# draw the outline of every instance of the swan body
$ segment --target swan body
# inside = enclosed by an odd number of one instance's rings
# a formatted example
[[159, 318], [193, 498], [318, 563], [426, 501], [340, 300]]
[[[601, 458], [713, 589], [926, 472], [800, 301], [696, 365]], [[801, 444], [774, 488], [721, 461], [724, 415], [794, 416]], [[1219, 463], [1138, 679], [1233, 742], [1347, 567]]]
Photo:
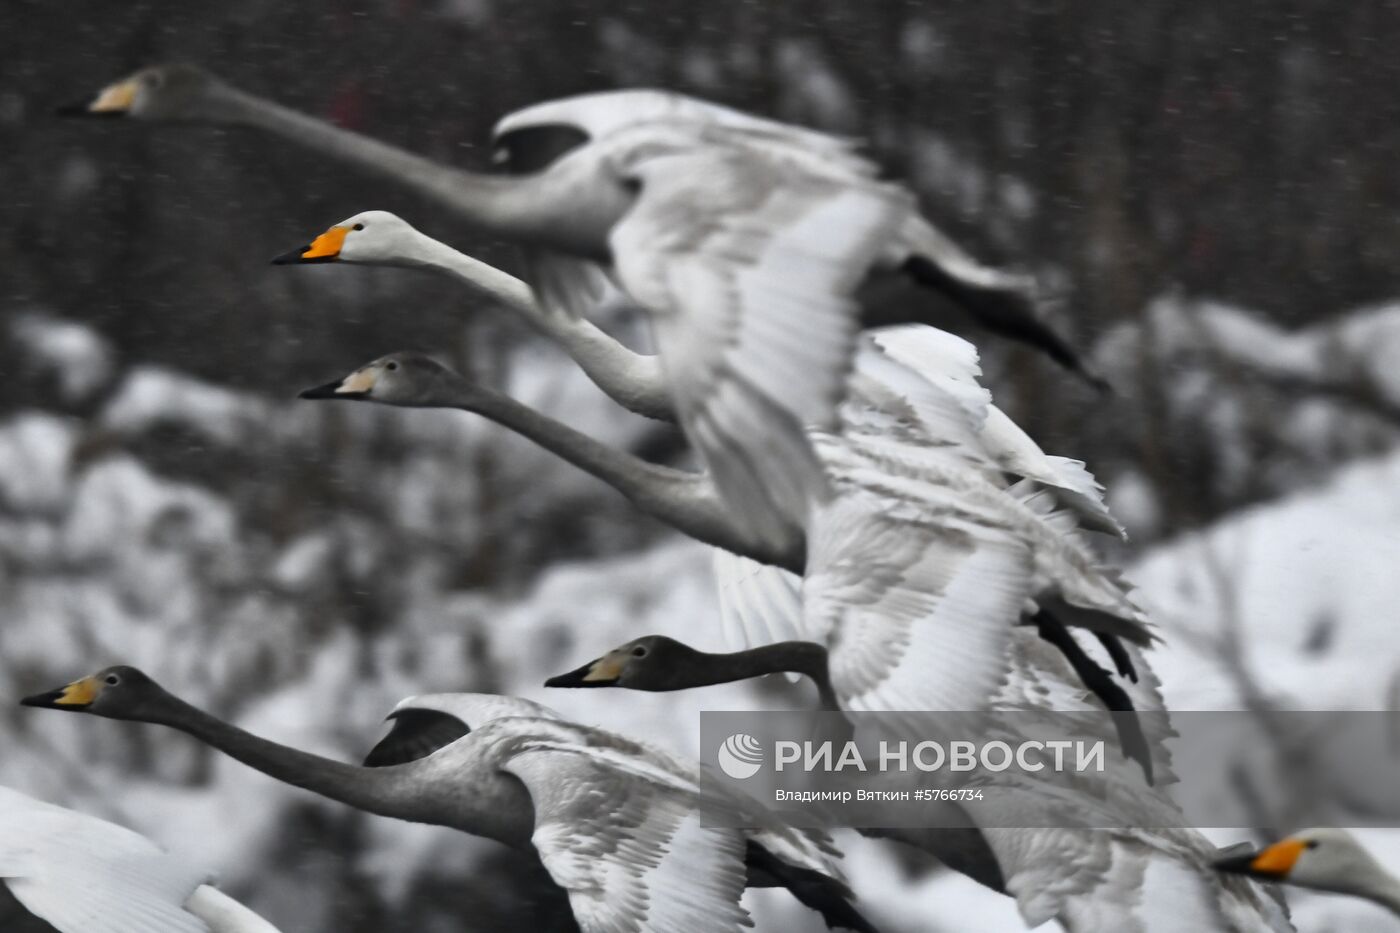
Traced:
[[1221, 871], [1316, 890], [1350, 895], [1373, 901], [1400, 917], [1400, 880], [1377, 861], [1349, 831], [1337, 828], [1316, 828], [1299, 831], [1257, 852], [1227, 856], [1218, 860], [1214, 866]]
[[[431, 359], [411, 354], [393, 354], [303, 395], [428, 407], [463, 407], [506, 422], [608, 480], [645, 509], [704, 541], [805, 575], [792, 629], [783, 636], [834, 645], [832, 681], [845, 706], [852, 709], [979, 709], [991, 698], [1004, 673], [1012, 629], [1023, 612], [1048, 595], [1098, 613], [1089, 620], [1112, 635], [1145, 642], [1145, 621], [1114, 576], [1100, 567], [1069, 526], [1035, 493], [1021, 499], [1007, 491], [993, 464], [965, 470], [962, 448], [922, 438], [905, 411], [861, 410], [859, 423], [844, 438], [813, 432], [815, 448], [823, 452], [839, 496], [814, 517], [814, 528], [787, 527], [783, 544], [764, 557], [731, 522], [727, 504], [706, 493], [705, 480], [613, 455], [600, 468], [597, 444], [512, 402], [504, 411], [497, 395], [470, 384]], [[670, 493], [684, 484], [690, 492], [684, 508]]]
[[21, 905], [62, 933], [257, 933], [278, 933], [269, 923], [209, 885], [212, 875], [188, 861], [169, 854], [146, 837], [113, 823], [35, 799], [8, 788], [0, 787], [0, 878]]
[[[986, 885], [1016, 898], [1022, 916], [1031, 928], [1053, 919], [1073, 933], [1107, 931], [1290, 930], [1280, 906], [1241, 879], [1216, 877], [1214, 865], [1219, 852], [1195, 830], [1170, 828], [1183, 817], [1165, 794], [1145, 786], [1122, 768], [1110, 768], [1104, 776], [1045, 786], [1024, 778], [997, 783], [995, 790], [996, 825], [970, 831], [926, 830], [861, 830], [921, 848]], [[568, 673], [546, 680], [549, 687], [614, 687], [649, 691], [678, 690], [782, 672], [812, 677], [824, 697], [832, 695], [824, 649], [812, 643], [786, 642], [724, 654], [702, 653], [676, 640], [654, 635], [635, 639]], [[1094, 712], [1064, 661], [1049, 645], [1022, 629], [1013, 645], [1013, 664], [997, 700], [997, 708]], [[1046, 807], [1064, 806], [1069, 821], [1091, 812], [1115, 828], [1087, 830], [1044, 826]], [[1157, 685], [1144, 667], [1144, 679], [1133, 688], [1142, 708], [1162, 708]], [[1153, 744], [1161, 777], [1171, 778], [1163, 734]], [[1035, 828], [1006, 828], [1022, 810]], [[1139, 829], [1124, 825], [1134, 820], [1155, 828]], [[967, 815], [976, 823], [979, 810], [968, 806]]]
[[422, 696], [401, 702], [391, 716], [395, 727], [359, 767], [294, 750], [250, 735], [180, 701], [135, 668], [116, 667], [22, 702], [27, 705], [164, 725], [180, 730], [273, 777], [382, 816], [449, 827], [537, 854], [554, 881], [567, 891], [576, 920], [586, 933], [626, 929], [658, 933], [735, 931], [750, 922], [739, 900], [754, 871], [766, 873], [763, 883], [783, 884], [835, 924], [874, 933], [852, 906], [837, 866], [838, 856], [825, 835], [764, 822], [755, 830], [710, 826], [701, 814], [708, 807], [741, 808], [740, 804], [697, 782], [694, 768], [659, 750], [604, 731], [569, 722], [538, 704], [515, 698], [468, 694]]
[[[558, 101], [506, 117], [495, 134], [509, 158], [518, 139], [566, 128], [578, 143], [522, 175], [500, 177], [455, 170], [449, 183], [440, 168], [406, 169], [401, 159], [366, 149], [364, 162], [423, 181], [424, 189], [453, 189], [447, 203], [485, 232], [512, 240], [528, 250], [531, 286], [547, 308], [576, 316], [596, 304], [600, 283], [610, 280], [649, 312], [680, 423], [746, 535], [769, 547], [832, 495], [824, 473], [802, 430], [805, 425], [834, 428], [859, 329], [858, 288], [875, 272], [902, 272], [940, 289], [989, 322], [1037, 340], [1066, 363], [1078, 360], [1041, 322], [1020, 281], [1010, 284], [990, 273], [966, 276], [950, 243], [919, 216], [913, 197], [903, 188], [876, 179], [874, 165], [856, 154], [848, 142], [692, 100], [651, 92], [617, 91]], [[161, 112], [142, 98], [166, 93], [172, 79], [149, 70], [100, 94], [88, 109], [137, 115]], [[322, 147], [329, 138], [281, 114], [264, 125]], [[253, 123], [258, 107], [245, 96], [223, 92]], [[187, 90], [185, 100], [220, 96], [218, 82], [206, 81], [203, 95]], [[186, 70], [182, 83], [199, 84]]]
[[[1109, 513], [1100, 487], [1081, 461], [1048, 455], [994, 404], [979, 380], [980, 370], [976, 349], [965, 340], [934, 328], [907, 325], [881, 328], [863, 333], [841, 418], [848, 427], [860, 411], [891, 403], [892, 398], [914, 399], [922, 406], [923, 430], [955, 430], [992, 468], [1051, 487], [1062, 504], [1079, 515], [1084, 526], [1123, 537], [1123, 528]], [[405, 220], [387, 211], [364, 211], [328, 228], [309, 244], [278, 256], [273, 263], [328, 262], [426, 268], [445, 274], [506, 307], [539, 332], [560, 344], [605, 393], [632, 412], [662, 420], [677, 420], [671, 392], [658, 358], [630, 350], [587, 320], [550, 313], [537, 302], [528, 284], [418, 231]]]

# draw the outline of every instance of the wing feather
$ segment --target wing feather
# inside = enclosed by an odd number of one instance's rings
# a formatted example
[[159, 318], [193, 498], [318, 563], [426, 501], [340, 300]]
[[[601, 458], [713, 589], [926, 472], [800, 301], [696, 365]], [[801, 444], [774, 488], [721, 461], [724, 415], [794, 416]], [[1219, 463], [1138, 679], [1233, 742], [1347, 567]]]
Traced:
[[982, 710], [1004, 677], [1012, 632], [1027, 599], [1031, 576], [1030, 556], [1019, 542], [1006, 537], [979, 536], [977, 531], [897, 512], [887, 501], [866, 502], [850, 494], [818, 512], [809, 572], [803, 588], [808, 636], [829, 644], [832, 683], [844, 707], [854, 710]]
[[550, 876], [567, 891], [579, 928], [588, 933], [730, 933], [752, 923], [740, 902], [747, 878], [744, 857], [747, 843], [743, 830], [709, 825], [702, 818], [701, 795], [691, 782], [643, 760], [630, 761], [624, 751], [612, 753], [563, 740], [524, 742], [503, 766], [526, 785], [535, 806], [535, 830], [532, 840]]
[[208, 873], [168, 853], [143, 836], [106, 821], [38, 801], [7, 789], [0, 789], [0, 866], [12, 894], [27, 909], [63, 933], [209, 933], [208, 925], [182, 907], [197, 888], [208, 880]]
[[734, 650], [801, 638], [801, 578], [787, 571], [715, 548], [712, 553], [714, 570], [727, 642]]
[[710, 469], [720, 493], [756, 540], [779, 543], [793, 523], [804, 524], [809, 504], [828, 495], [824, 471], [801, 431], [804, 425], [832, 427], [852, 363], [858, 326], [854, 291], [889, 240], [908, 202], [897, 190], [873, 184], [840, 184], [820, 176], [784, 171], [781, 163], [737, 146], [714, 145], [636, 159], [627, 169], [642, 187], [634, 207], [611, 234], [617, 276], [630, 295], [653, 312], [659, 353], [673, 389], [681, 422]]

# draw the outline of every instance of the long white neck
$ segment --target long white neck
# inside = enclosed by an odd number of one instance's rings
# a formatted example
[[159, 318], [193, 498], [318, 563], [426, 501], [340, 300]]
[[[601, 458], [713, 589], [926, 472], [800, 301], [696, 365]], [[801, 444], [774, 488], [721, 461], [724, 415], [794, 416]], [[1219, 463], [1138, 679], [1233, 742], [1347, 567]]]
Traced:
[[1370, 900], [1386, 908], [1400, 918], [1400, 879], [1383, 868], [1377, 863], [1364, 877], [1353, 882], [1353, 893], [1359, 896]]
[[208, 89], [204, 118], [216, 123], [249, 126], [261, 129], [337, 160], [367, 169], [405, 185], [446, 207], [477, 228], [496, 235], [523, 240], [549, 229], [550, 219], [543, 211], [549, 205], [536, 189], [539, 184], [531, 177], [495, 176], [450, 167], [225, 85], [217, 84]]
[[488, 264], [472, 258], [416, 230], [416, 235], [406, 259], [414, 264], [442, 271], [516, 312], [538, 332], [560, 344], [598, 387], [622, 406], [635, 413], [660, 420], [675, 421], [675, 414], [659, 359], [652, 355], [637, 353], [587, 320], [545, 310], [535, 302], [533, 292], [526, 283]]

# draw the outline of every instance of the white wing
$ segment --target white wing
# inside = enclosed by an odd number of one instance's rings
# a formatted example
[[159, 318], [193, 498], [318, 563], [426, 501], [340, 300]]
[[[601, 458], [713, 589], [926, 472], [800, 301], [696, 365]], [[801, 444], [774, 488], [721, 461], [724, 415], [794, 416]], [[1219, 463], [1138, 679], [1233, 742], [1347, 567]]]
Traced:
[[[891, 390], [905, 396], [921, 418], [923, 428], [935, 436], [945, 429], [932, 409], [923, 404], [929, 386], [960, 404], [982, 452], [1002, 471], [1054, 488], [1058, 499], [1078, 514], [1087, 527], [1126, 538], [1122, 525], [1109, 513], [1101, 486], [1081, 461], [1046, 454], [1033, 439], [992, 403], [990, 395], [979, 383], [980, 370], [976, 349], [967, 341], [933, 328], [914, 325], [879, 329], [871, 334], [871, 344], [906, 370], [902, 379], [896, 370], [870, 368], [871, 374]], [[858, 371], [866, 357], [858, 357]]]
[[804, 525], [809, 502], [826, 496], [824, 473], [802, 431], [802, 425], [832, 427], [853, 360], [858, 324], [853, 292], [888, 243], [892, 228], [909, 207], [905, 195], [884, 186], [844, 184], [794, 170], [743, 147], [714, 144], [633, 158], [624, 170], [642, 186], [636, 204], [611, 235], [617, 277], [632, 297], [653, 312], [658, 347], [686, 434], [702, 455], [722, 496], [755, 539], [780, 544], [793, 524]]
[[1047, 454], [1025, 432], [1000, 410], [993, 405], [988, 411], [981, 436], [984, 445], [1005, 471], [1052, 488], [1058, 500], [1075, 512], [1085, 526], [1125, 539], [1126, 531], [1109, 510], [1104, 498], [1104, 489], [1082, 461]]
[[0, 876], [22, 906], [63, 933], [209, 933], [209, 926], [182, 907], [188, 897], [209, 878], [206, 872], [166, 853], [145, 837], [103, 820], [37, 801], [9, 789], [0, 788]]
[[1236, 877], [1222, 877], [1209, 866], [1216, 849], [1203, 836], [1191, 829], [1070, 830], [1066, 829], [1001, 830], [985, 831], [1006, 876], [1008, 892], [1015, 896], [1023, 918], [1032, 927], [1055, 917], [1071, 933], [1097, 933], [1108, 930], [1130, 933], [1195, 933], [1207, 930], [1228, 933], [1280, 933], [1293, 929], [1277, 903], [1249, 881]]
[[503, 117], [493, 130], [493, 140], [532, 127], [559, 125], [573, 126], [595, 141], [641, 124], [707, 126], [742, 135], [750, 146], [764, 146], [771, 154], [786, 155], [812, 170], [837, 172], [855, 177], [874, 178], [879, 168], [858, 153], [858, 144], [853, 140], [760, 117], [673, 92], [643, 89], [633, 89], [580, 95], [533, 105]]
[[263, 918], [219, 890], [208, 885], [203, 885], [186, 901], [185, 908], [206, 922], [212, 933], [280, 933], [277, 929]]
[[1022, 545], [1004, 536], [985, 535], [928, 501], [899, 501], [893, 494], [878, 498], [847, 494], [816, 513], [804, 589], [806, 637], [828, 644], [832, 684], [844, 708], [855, 710], [982, 710], [1004, 677], [1011, 633], [1029, 596], [1031, 558]]
[[584, 731], [562, 727], [554, 734], [522, 739], [501, 766], [525, 783], [535, 807], [535, 831], [531, 839], [552, 879], [567, 891], [576, 920], [584, 933], [732, 933], [751, 922], [740, 902], [746, 882], [746, 836], [741, 829], [704, 825], [700, 790], [693, 782], [623, 748], [605, 749], [590, 747]]
[[412, 708], [433, 710], [456, 717], [473, 730], [487, 722], [508, 717], [530, 717], [556, 720], [561, 718], [558, 713], [542, 704], [524, 698], [489, 694], [467, 693], [442, 693], [409, 697], [396, 704], [395, 711]]
[[726, 643], [733, 650], [801, 638], [802, 625], [801, 578], [787, 571], [718, 549], [712, 549], [713, 567], [719, 598], [721, 617]]

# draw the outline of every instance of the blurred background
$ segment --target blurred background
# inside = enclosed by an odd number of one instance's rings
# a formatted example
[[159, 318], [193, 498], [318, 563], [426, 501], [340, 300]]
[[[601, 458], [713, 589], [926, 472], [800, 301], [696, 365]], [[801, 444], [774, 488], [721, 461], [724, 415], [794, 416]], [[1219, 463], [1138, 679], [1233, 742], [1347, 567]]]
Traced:
[[[634, 635], [666, 631], [712, 649], [721, 644], [706, 551], [636, 514], [618, 496], [502, 430], [466, 415], [296, 401], [296, 394], [392, 349], [428, 350], [589, 433], [652, 458], [684, 463], [674, 430], [617, 410], [556, 351], [453, 283], [405, 270], [268, 266], [268, 259], [361, 209], [389, 209], [466, 252], [519, 272], [511, 250], [475, 238], [431, 202], [251, 130], [58, 120], [52, 111], [147, 63], [190, 60], [243, 89], [448, 163], [485, 169], [490, 125], [509, 109], [550, 97], [622, 86], [661, 86], [868, 140], [881, 161], [919, 190], [929, 215], [983, 259], [1036, 272], [1059, 296], [1059, 324], [1092, 353], [1117, 390], [1101, 399], [1042, 360], [949, 321], [982, 348], [985, 379], [1001, 405], [1051, 452], [1086, 459], [1132, 534], [1130, 546], [1104, 545], [1129, 567], [1168, 642], [1152, 656], [1174, 709], [1394, 709], [1400, 690], [1394, 570], [1400, 557], [1400, 97], [1400, 11], [1386, 2], [939, 3], [415, 0], [56, 3], [7, 0], [0, 24], [0, 698], [47, 689], [114, 661], [136, 664], [183, 697], [276, 740], [357, 761], [399, 697], [438, 689], [518, 693], [694, 755], [699, 710], [805, 703], [799, 688], [770, 683], [654, 697], [594, 692], [551, 696], [539, 684]], [[255, 775], [173, 733], [0, 706], [0, 782], [131, 825], [218, 870], [226, 887], [290, 931], [568, 929], [565, 908], [526, 859], [462, 835], [366, 817]], [[851, 872], [870, 914], [885, 930], [1021, 930], [1012, 904], [903, 851], [850, 839]], [[1303, 929], [1400, 929], [1374, 909], [1333, 899], [1296, 898]], [[1298, 784], [1287, 807], [1260, 808], [1260, 830], [1287, 830], [1316, 816], [1317, 787]], [[760, 929], [815, 929], [813, 918], [776, 899], [755, 899]], [[1365, 839], [1400, 866], [1400, 843], [1374, 832]], [[32, 929], [0, 899], [0, 929]], [[1241, 770], [1233, 785], [1246, 796], [1259, 778]], [[610, 324], [642, 346], [635, 320]], [[1280, 761], [1308, 754], [1281, 741]]]

